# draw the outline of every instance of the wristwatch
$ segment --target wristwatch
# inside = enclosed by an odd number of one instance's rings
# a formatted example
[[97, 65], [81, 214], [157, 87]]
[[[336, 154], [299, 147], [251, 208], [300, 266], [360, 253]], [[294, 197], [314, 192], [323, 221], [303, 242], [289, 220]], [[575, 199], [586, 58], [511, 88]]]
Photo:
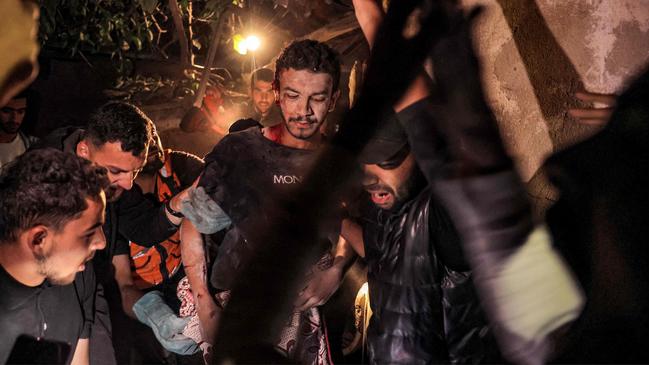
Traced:
[[168, 213], [177, 218], [184, 218], [184, 217], [183, 213], [179, 211], [175, 211], [171, 206], [171, 199], [165, 203], [165, 207]]

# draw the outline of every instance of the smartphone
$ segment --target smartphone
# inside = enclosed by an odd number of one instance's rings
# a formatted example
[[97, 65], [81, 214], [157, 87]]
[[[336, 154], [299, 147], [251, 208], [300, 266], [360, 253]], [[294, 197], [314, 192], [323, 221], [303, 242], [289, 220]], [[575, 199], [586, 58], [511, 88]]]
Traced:
[[6, 364], [66, 364], [70, 355], [71, 347], [69, 344], [63, 342], [39, 339], [26, 335], [21, 335], [15, 342]]

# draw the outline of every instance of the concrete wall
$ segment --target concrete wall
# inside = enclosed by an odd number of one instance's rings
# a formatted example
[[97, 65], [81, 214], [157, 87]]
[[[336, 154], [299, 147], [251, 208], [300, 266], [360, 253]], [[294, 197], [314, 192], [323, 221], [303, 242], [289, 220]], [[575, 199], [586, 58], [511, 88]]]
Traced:
[[649, 60], [649, 0], [463, 0], [466, 8], [479, 4], [484, 6], [484, 11], [476, 26], [475, 37], [483, 64], [484, 82], [489, 100], [498, 119], [509, 150], [516, 160], [523, 178], [529, 182], [530, 192], [540, 205], [554, 198], [539, 169], [545, 159], [551, 152], [572, 144], [596, 132], [596, 128], [577, 125], [566, 113], [567, 109], [578, 104], [573, 96], [574, 92], [583, 89], [594, 92], [609, 93], [621, 91], [632, 76], [640, 71]]

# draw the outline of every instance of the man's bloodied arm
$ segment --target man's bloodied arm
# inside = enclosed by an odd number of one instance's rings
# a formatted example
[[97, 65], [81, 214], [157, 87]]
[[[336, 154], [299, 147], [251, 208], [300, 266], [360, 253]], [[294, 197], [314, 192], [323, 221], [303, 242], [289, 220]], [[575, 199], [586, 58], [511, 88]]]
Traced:
[[190, 284], [197, 308], [199, 319], [201, 326], [203, 338], [210, 344], [214, 344], [218, 322], [222, 309], [215, 302], [210, 294], [207, 279], [207, 267], [206, 252], [203, 239], [200, 233], [195, 227], [191, 221], [185, 220], [182, 224], [180, 229], [181, 245], [181, 252], [184, 269]]

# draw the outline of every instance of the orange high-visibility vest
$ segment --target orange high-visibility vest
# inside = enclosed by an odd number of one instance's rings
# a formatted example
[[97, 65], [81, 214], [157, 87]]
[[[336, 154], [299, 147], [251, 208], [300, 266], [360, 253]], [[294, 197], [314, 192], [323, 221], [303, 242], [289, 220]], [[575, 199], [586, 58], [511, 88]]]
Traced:
[[[147, 247], [141, 246], [134, 242], [130, 242], [131, 271], [134, 283], [139, 289], [146, 289], [155, 286], [172, 277], [177, 273], [182, 265], [179, 233], [178, 231], [166, 240], [151, 247]], [[164, 203], [170, 199], [176, 194], [182, 190], [180, 182], [171, 165], [170, 150], [165, 150], [165, 165], [156, 173], [155, 190], [159, 201]]]

